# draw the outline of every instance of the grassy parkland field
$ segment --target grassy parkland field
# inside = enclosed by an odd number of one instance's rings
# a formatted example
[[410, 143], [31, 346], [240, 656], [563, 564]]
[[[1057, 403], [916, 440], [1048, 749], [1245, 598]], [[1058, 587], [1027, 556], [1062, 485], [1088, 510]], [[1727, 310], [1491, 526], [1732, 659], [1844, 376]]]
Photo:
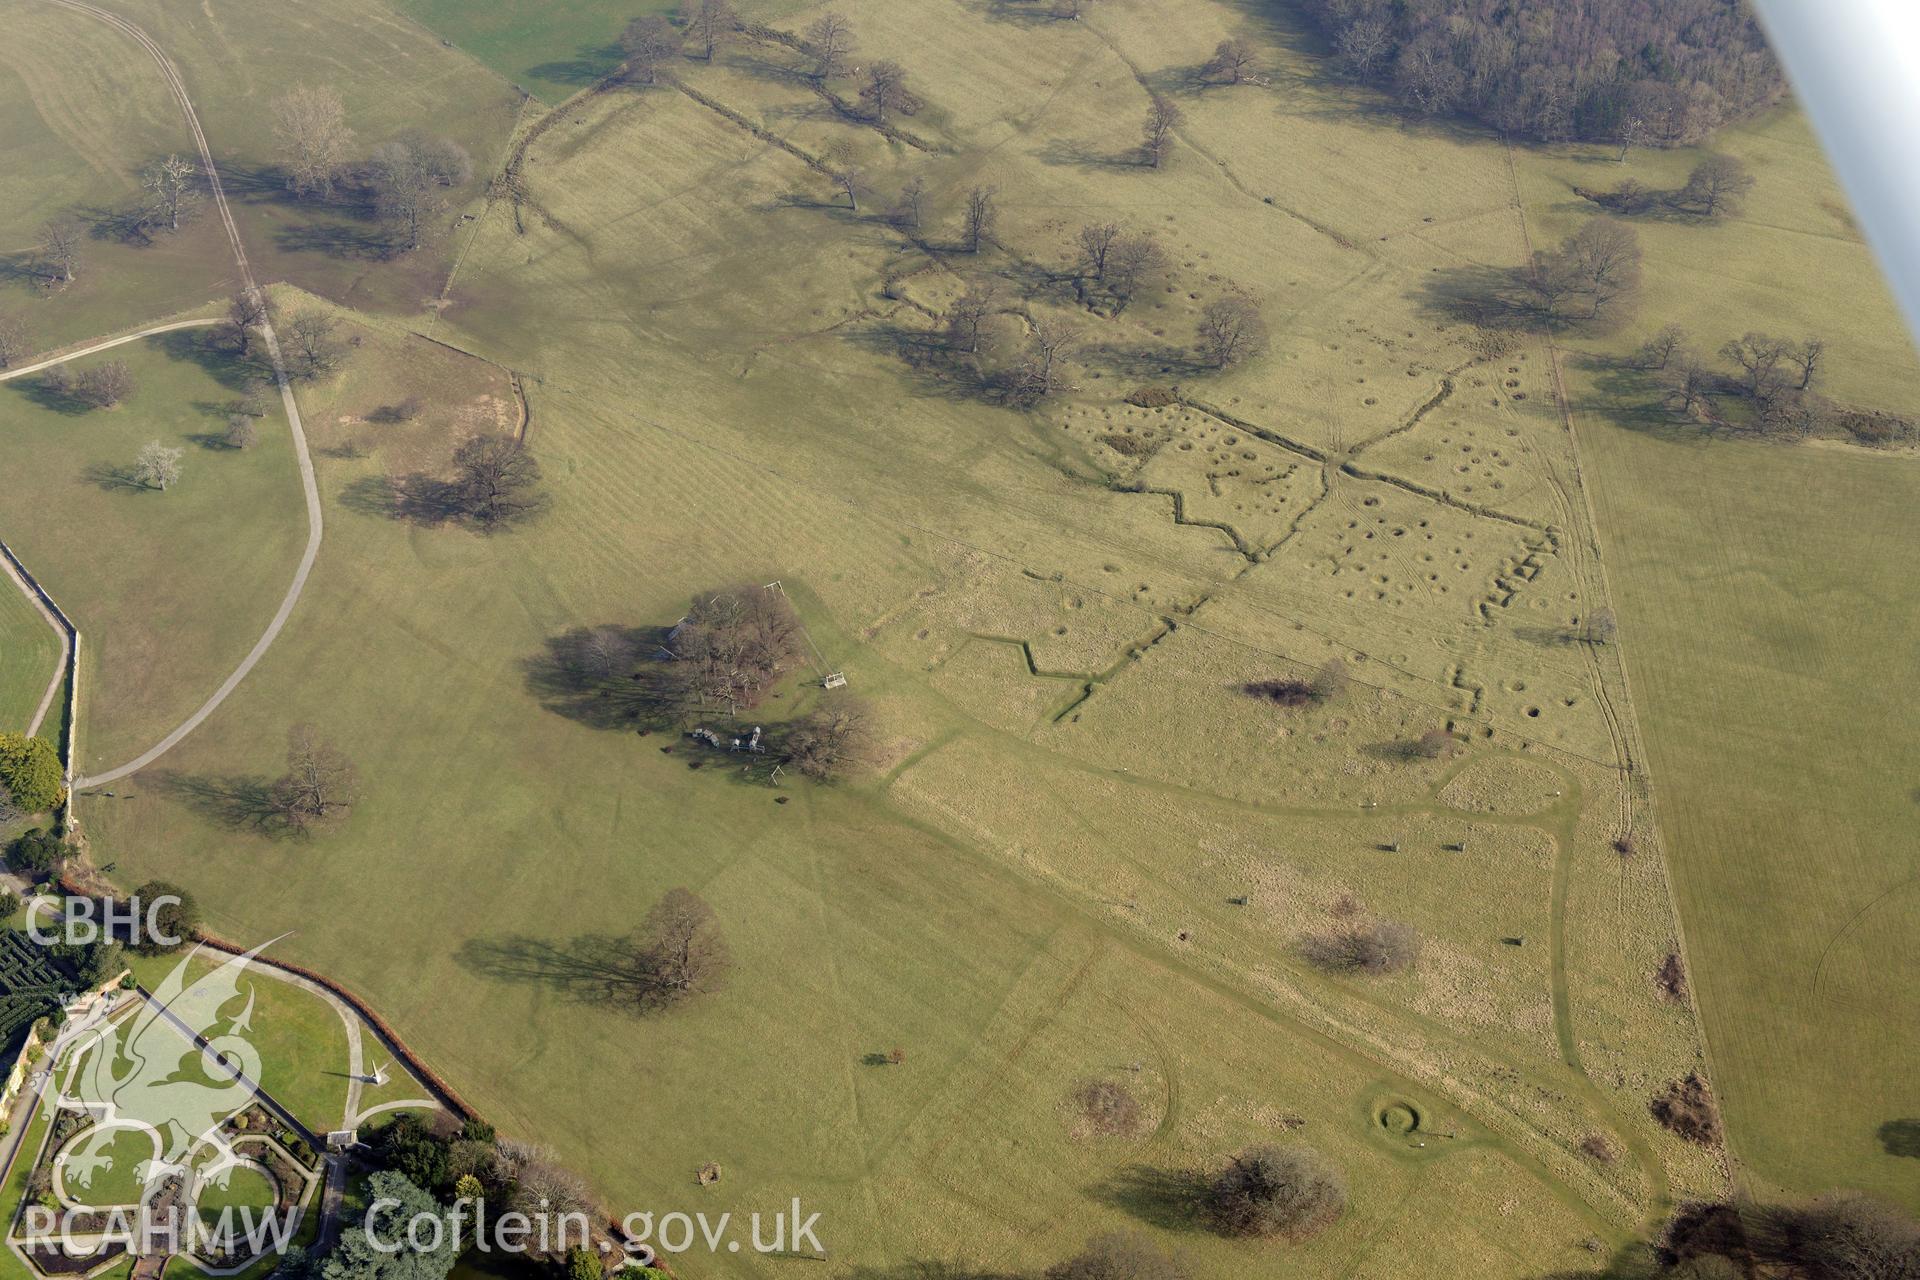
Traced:
[[[135, 391], [117, 408], [92, 411], [28, 378], [0, 384], [6, 427], [0, 431], [0, 468], [38, 515], [7, 532], [9, 543], [82, 631], [81, 682], [86, 703], [77, 764], [82, 773], [117, 766], [151, 746], [198, 706], [250, 649], [285, 592], [306, 533], [303, 512], [286, 500], [298, 491], [292, 449], [284, 424], [261, 429], [259, 443], [243, 451], [222, 444], [227, 408], [236, 399], [243, 371], [223, 354], [206, 351], [206, 329], [184, 329], [144, 339], [72, 363], [75, 372], [108, 360], [124, 360], [134, 378]], [[145, 488], [133, 476], [139, 450], [153, 440], [184, 451], [181, 482], [166, 492]]]
[[[1067, 23], [1017, 5], [844, 4], [867, 57], [906, 64], [926, 106], [888, 136], [830, 107], [781, 42], [736, 40], [657, 87], [584, 94], [629, 10], [335, 2], [226, 22], [179, 3], [125, 5], [181, 64], [224, 167], [266, 172], [265, 102], [321, 48], [365, 141], [412, 123], [461, 136], [484, 174], [514, 155], [517, 191], [464, 192], [434, 244], [396, 262], [355, 252], [349, 214], [291, 206], [261, 177], [236, 214], [284, 308], [334, 307], [354, 348], [340, 374], [299, 387], [327, 512], [327, 540], [294, 622], [220, 711], [116, 800], [80, 800], [95, 857], [192, 887], [220, 933], [264, 937], [360, 991], [504, 1131], [553, 1144], [617, 1211], [821, 1209], [834, 1275], [909, 1276], [915, 1267], [1041, 1268], [1098, 1230], [1147, 1229], [1210, 1275], [1532, 1275], [1593, 1270], [1679, 1199], [1753, 1186], [1863, 1185], [1920, 1203], [1916, 1166], [1881, 1149], [1876, 1126], [1920, 1110], [1896, 1067], [1914, 1037], [1888, 1001], [1914, 984], [1896, 950], [1916, 904], [1902, 888], [1904, 612], [1861, 613], [1901, 594], [1899, 515], [1916, 473], [1905, 457], [1697, 438], [1654, 422], [1607, 363], [1670, 319], [1713, 346], [1749, 327], [1825, 333], [1836, 396], [1891, 409], [1912, 404], [1913, 361], [1804, 126], [1787, 110], [1721, 135], [1760, 180], [1740, 220], [1640, 225], [1649, 281], [1636, 320], [1614, 335], [1479, 354], [1442, 295], [1464, 273], [1513, 266], [1587, 216], [1572, 185], [1676, 184], [1697, 155], [1515, 150], [1457, 127], [1408, 121], [1328, 74], [1313, 42], [1276, 6], [1112, 0]], [[151, 366], [125, 409], [1, 431], [45, 516], [4, 531], [59, 571], [106, 546], [156, 557], [136, 578], [78, 583], [81, 624], [174, 636], [163, 676], [88, 714], [82, 749], [129, 745], [199, 701], [259, 633], [258, 603], [194, 608], [192, 584], [284, 581], [227, 549], [297, 546], [299, 500], [278, 433], [242, 460], [198, 455], [173, 494], [71, 493], [71, 480], [144, 405], [188, 433], [205, 366], [129, 347]], [[704, 587], [780, 581], [821, 650], [878, 709], [886, 740], [879, 776], [848, 786], [758, 786], [552, 697], [540, 666], [552, 638], [583, 624], [670, 624]], [[570, 975], [676, 885], [713, 903], [737, 958], [726, 992], [654, 1020], [614, 1012]], [[1242, 1147], [1299, 1140], [1343, 1166], [1353, 1206], [1332, 1232], [1301, 1246], [1248, 1245], [1202, 1231], [1186, 1192]], [[990, 278], [1005, 292], [1004, 341], [1046, 316], [1082, 326], [1070, 389], [1032, 409], [998, 404], [940, 362], [936, 332], [956, 297]], [[547, 475], [548, 511], [488, 537], [394, 507], [394, 482], [444, 476], [461, 439], [519, 432]], [[262, 826], [257, 802], [297, 721], [312, 722], [356, 761], [365, 793], [339, 831], [297, 840]], [[1068, 277], [1079, 227], [1102, 218], [1155, 234], [1169, 261], [1115, 317], [1082, 306]], [[1354, 916], [1407, 921], [1425, 941], [1411, 973], [1330, 978], [1303, 961], [1302, 939]], [[1188, 356], [1200, 309], [1236, 283], [1264, 301], [1271, 352], [1223, 373]], [[1659, 1128], [1648, 1101], [1696, 1069], [1725, 1097], [1730, 1145], [1703, 1149]], [[1244, 692], [1341, 658], [1354, 683], [1333, 705], [1281, 711]], [[1144, 1107], [1131, 1136], [1090, 1135], [1072, 1100], [1092, 1080], [1121, 1082]], [[1229, 35], [1256, 43], [1266, 84], [1200, 88], [1191, 72]], [[1148, 90], [1172, 96], [1186, 117], [1162, 169], [1132, 159]], [[978, 254], [957, 246], [960, 204], [979, 185], [997, 188], [998, 233]], [[857, 214], [814, 167], [843, 143], [867, 175]], [[1567, 631], [1604, 607], [1621, 612], [1619, 646], [1569, 644]], [[808, 670], [754, 713], [776, 723], [814, 703]], [[881, 214], [914, 177], [929, 195], [915, 235]], [[820, 10], [783, 2], [742, 11], [798, 33]], [[699, 1260], [716, 1274], [772, 1275], [782, 1263], [743, 1255]], [[1654, 977], [1683, 955], [1694, 999], [1668, 999]], [[158, 580], [184, 588], [165, 616], [136, 587]], [[1843, 1062], [1880, 1064], [1874, 1088], [1843, 1088]], [[1443, 758], [1409, 759], [1406, 744], [1444, 728]], [[1128, 404], [1143, 383], [1178, 388], [1171, 404]], [[186, 540], [175, 499], [211, 502]], [[379, 411], [412, 395], [427, 407], [399, 424]], [[145, 317], [131, 266], [122, 327]]]

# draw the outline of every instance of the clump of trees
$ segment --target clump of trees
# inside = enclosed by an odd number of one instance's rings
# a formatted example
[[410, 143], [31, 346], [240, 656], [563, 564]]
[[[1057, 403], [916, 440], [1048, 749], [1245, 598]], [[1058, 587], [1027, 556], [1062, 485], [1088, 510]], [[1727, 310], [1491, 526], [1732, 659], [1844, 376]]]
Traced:
[[373, 193], [376, 212], [394, 231], [396, 245], [401, 252], [410, 252], [421, 245], [427, 224], [447, 208], [446, 191], [466, 184], [472, 177], [472, 163], [467, 151], [452, 141], [411, 131], [374, 149], [366, 170], [367, 182]]
[[132, 475], [133, 481], [143, 487], [163, 492], [178, 483], [182, 475], [184, 451], [180, 448], [167, 446], [157, 439], [143, 446], [137, 456]]
[[268, 788], [268, 806], [292, 831], [305, 833], [340, 822], [358, 800], [360, 788], [358, 770], [342, 751], [321, 737], [313, 725], [302, 723], [293, 725], [288, 732], [287, 771]]
[[1772, 1205], [1749, 1201], [1686, 1204], [1674, 1213], [1656, 1252], [1664, 1267], [1696, 1275], [1768, 1276], [1784, 1280], [1904, 1280], [1920, 1274], [1920, 1223], [1901, 1208], [1861, 1193], [1840, 1190], [1798, 1203]]
[[64, 772], [56, 747], [46, 739], [21, 733], [0, 732], [0, 783], [10, 796], [12, 805], [22, 813], [34, 814], [52, 811], [66, 798]]
[[1074, 282], [1083, 302], [1093, 305], [1096, 293], [1103, 294], [1116, 316], [1130, 302], [1145, 278], [1166, 265], [1167, 255], [1151, 232], [1126, 230], [1115, 222], [1100, 222], [1084, 225], [1077, 237], [1078, 256], [1074, 269]]
[[1743, 428], [1761, 435], [1795, 439], [1844, 420], [1849, 410], [1831, 403], [1816, 392], [1825, 361], [1826, 342], [1816, 334], [1796, 340], [1753, 330], [1725, 343], [1718, 352], [1722, 365], [1709, 364], [1678, 326], [1666, 326], [1641, 346], [1633, 363], [1654, 375], [1664, 407], [1678, 416], [1719, 428]]
[[1187, 1280], [1188, 1272], [1182, 1264], [1149, 1239], [1137, 1233], [1114, 1233], [1091, 1237], [1079, 1253], [1048, 1268], [1044, 1280]]
[[1354, 76], [1388, 87], [1408, 107], [1429, 115], [1464, 114], [1511, 135], [1553, 142], [1571, 139], [1619, 143], [1623, 146], [1688, 144], [1775, 101], [1785, 90], [1784, 79], [1750, 10], [1718, 0], [1666, 0], [1656, 6], [1628, 0], [1544, 0], [1522, 7], [1491, 0], [1308, 0], [1305, 7], [1327, 35], [1341, 64]]
[[[181, 886], [161, 880], [149, 880], [136, 888], [130, 897], [138, 905], [143, 924], [140, 934], [132, 949], [146, 955], [163, 954], [193, 938], [201, 920], [200, 908], [194, 896]], [[145, 926], [150, 923], [154, 928], [150, 933]], [[175, 939], [170, 943], [162, 942], [162, 938]]]
[[275, 136], [287, 186], [296, 197], [331, 200], [346, 164], [354, 133], [346, 124], [344, 104], [336, 91], [326, 86], [300, 85], [275, 100], [272, 106]]
[[869, 771], [876, 762], [879, 747], [872, 714], [865, 702], [848, 694], [823, 698], [821, 705], [790, 727], [783, 736], [782, 749], [796, 771], [820, 781], [842, 780]]
[[1522, 276], [1537, 314], [1551, 325], [1572, 320], [1592, 324], [1612, 319], [1629, 309], [1641, 282], [1642, 251], [1635, 231], [1621, 223], [1605, 217], [1592, 219], [1563, 241], [1558, 249], [1536, 251]]
[[668, 649], [684, 666], [695, 694], [705, 700], [738, 708], [754, 707], [783, 672], [805, 656], [799, 618], [784, 593], [743, 585], [700, 594], [694, 598], [687, 614], [673, 629], [668, 638]]
[[1210, 1181], [1205, 1196], [1205, 1210], [1216, 1228], [1227, 1235], [1304, 1240], [1332, 1225], [1346, 1209], [1347, 1197], [1344, 1179], [1337, 1168], [1314, 1148], [1303, 1146], [1257, 1146], [1235, 1157]]
[[1330, 973], [1345, 974], [1383, 975], [1409, 970], [1417, 960], [1420, 949], [1419, 935], [1411, 925], [1391, 920], [1349, 923], [1306, 937], [1301, 944], [1302, 955], [1315, 967]]
[[1756, 182], [1742, 162], [1731, 156], [1713, 155], [1696, 164], [1682, 188], [1662, 192], [1629, 178], [1607, 192], [1576, 187], [1576, 193], [1612, 212], [1627, 216], [1641, 216], [1662, 210], [1708, 219], [1735, 214]]
[[1234, 38], [1220, 42], [1212, 55], [1203, 66], [1201, 72], [1203, 78], [1213, 83], [1235, 85], [1257, 76], [1257, 55], [1251, 43], [1243, 39]]
[[1717, 1145], [1722, 1141], [1723, 1129], [1716, 1102], [1706, 1081], [1697, 1073], [1692, 1073], [1683, 1079], [1672, 1082], [1664, 1092], [1654, 1098], [1649, 1105], [1650, 1112], [1662, 1125], [1684, 1139], [1702, 1145]]
[[6, 849], [6, 865], [12, 870], [37, 882], [56, 874], [72, 851], [59, 837], [44, 829], [35, 829], [26, 832], [14, 839]]

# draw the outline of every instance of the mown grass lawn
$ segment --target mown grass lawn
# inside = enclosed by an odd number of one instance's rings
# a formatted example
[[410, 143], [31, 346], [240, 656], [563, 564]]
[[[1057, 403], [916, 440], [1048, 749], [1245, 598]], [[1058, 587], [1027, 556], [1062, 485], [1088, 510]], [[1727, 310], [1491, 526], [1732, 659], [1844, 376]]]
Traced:
[[[220, 444], [227, 409], [246, 371], [224, 354], [208, 354], [202, 344], [207, 330], [182, 330], [139, 341], [72, 364], [75, 372], [110, 359], [125, 360], [136, 382], [133, 394], [115, 409], [88, 411], [29, 377], [0, 385], [0, 458], [11, 492], [32, 496], [33, 518], [8, 534], [11, 544], [82, 631], [82, 723], [77, 764], [81, 770], [111, 767], [149, 747], [209, 696], [255, 642], [287, 589], [306, 528], [288, 427], [278, 411], [260, 421], [257, 445], [241, 451]], [[184, 451], [182, 480], [167, 492], [138, 487], [131, 476], [140, 448], [153, 441]]]

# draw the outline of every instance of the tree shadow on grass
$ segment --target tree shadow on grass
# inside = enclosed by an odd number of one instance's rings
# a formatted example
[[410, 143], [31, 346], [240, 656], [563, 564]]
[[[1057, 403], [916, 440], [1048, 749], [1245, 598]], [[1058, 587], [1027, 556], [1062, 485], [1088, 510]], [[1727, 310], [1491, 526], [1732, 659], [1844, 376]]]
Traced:
[[1878, 1128], [1877, 1135], [1886, 1154], [1897, 1157], [1920, 1159], [1920, 1118], [1903, 1118], [1886, 1121]]
[[1135, 1164], [1122, 1168], [1088, 1191], [1092, 1198], [1124, 1212], [1144, 1224], [1167, 1231], [1199, 1232], [1209, 1229], [1205, 1208], [1206, 1179], [1196, 1172]]
[[82, 476], [84, 481], [106, 491], [142, 493], [149, 491], [149, 486], [140, 480], [132, 467], [121, 464], [105, 462], [94, 462], [83, 469]]
[[458, 486], [424, 473], [413, 473], [405, 476], [369, 476], [353, 481], [343, 488], [339, 500], [342, 506], [359, 514], [376, 516], [430, 528], [458, 522], [465, 515]]
[[152, 775], [152, 784], [162, 792], [182, 801], [199, 815], [225, 829], [282, 837], [292, 834], [274, 803], [272, 781], [256, 775], [188, 774], [167, 769]]
[[91, 411], [91, 407], [70, 393], [47, 381], [45, 372], [14, 381], [9, 389], [39, 408], [67, 416], [82, 416]]
[[[173, 361], [193, 363], [224, 388], [238, 392], [255, 383], [272, 380], [273, 374], [262, 350], [257, 348], [252, 355], [242, 355], [223, 326], [180, 329], [152, 336], [146, 341]], [[226, 412], [226, 406], [206, 406], [213, 412]]]
[[528, 78], [569, 85], [589, 86], [605, 78], [619, 68], [625, 53], [616, 42], [581, 46], [573, 58], [551, 61], [526, 68], [524, 73]]
[[670, 1002], [657, 984], [645, 944], [636, 936], [589, 934], [557, 942], [520, 935], [467, 941], [456, 952], [456, 961], [465, 969], [491, 981], [542, 989], [573, 1003], [614, 1006], [626, 1012], [649, 1012]]
[[614, 730], [651, 730], [675, 727], [689, 706], [689, 687], [681, 666], [662, 654], [667, 629], [609, 624], [574, 629], [548, 637], [542, 650], [521, 662], [528, 691], [549, 711], [594, 728]]
[[968, 1263], [927, 1260], [917, 1260], [892, 1266], [878, 1267], [856, 1267], [852, 1274], [855, 1280], [1016, 1280], [1021, 1273], [984, 1268]]

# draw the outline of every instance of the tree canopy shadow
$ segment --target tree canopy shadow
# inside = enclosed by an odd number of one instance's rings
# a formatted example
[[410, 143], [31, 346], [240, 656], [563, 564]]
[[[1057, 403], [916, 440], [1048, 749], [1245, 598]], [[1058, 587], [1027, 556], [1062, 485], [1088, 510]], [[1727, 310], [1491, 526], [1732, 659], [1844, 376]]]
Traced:
[[202, 817], [227, 830], [252, 831], [265, 835], [283, 837], [292, 834], [274, 801], [272, 780], [256, 775], [189, 774], [175, 770], [164, 770], [151, 775], [151, 782], [162, 792], [180, 800]]
[[148, 486], [138, 479], [133, 468], [126, 465], [101, 461], [88, 464], [81, 473], [84, 481], [108, 492], [147, 492]]
[[1886, 1121], [1878, 1128], [1877, 1135], [1884, 1151], [1891, 1156], [1906, 1158], [1920, 1159], [1920, 1118], [1903, 1118]]
[[667, 635], [666, 628], [607, 625], [574, 629], [548, 637], [542, 651], [522, 661], [526, 687], [545, 709], [594, 728], [613, 730], [649, 730], [675, 728], [688, 706], [688, 684], [677, 663], [659, 656]]
[[525, 74], [530, 78], [578, 86], [588, 86], [606, 78], [619, 68], [625, 56], [620, 44], [610, 42], [580, 46], [572, 58], [554, 60], [527, 68]]
[[1208, 1185], [1204, 1177], [1193, 1171], [1134, 1164], [1123, 1167], [1089, 1190], [1093, 1198], [1125, 1213], [1146, 1225], [1169, 1231], [1195, 1232], [1208, 1230], [1204, 1201]]
[[39, 408], [69, 416], [82, 416], [90, 411], [90, 407], [69, 392], [47, 381], [44, 373], [13, 381], [8, 388]]
[[343, 487], [339, 499], [342, 506], [359, 514], [376, 516], [430, 528], [457, 522], [465, 515], [459, 487], [453, 483], [424, 473], [417, 472], [398, 477], [383, 475], [362, 477]]
[[653, 1011], [668, 1002], [655, 979], [654, 965], [644, 942], [636, 935], [586, 934], [557, 942], [517, 934], [495, 939], [472, 939], [461, 946], [454, 957], [461, 966], [483, 978], [500, 983], [534, 987], [579, 1004], [610, 1005], [630, 1013]]

